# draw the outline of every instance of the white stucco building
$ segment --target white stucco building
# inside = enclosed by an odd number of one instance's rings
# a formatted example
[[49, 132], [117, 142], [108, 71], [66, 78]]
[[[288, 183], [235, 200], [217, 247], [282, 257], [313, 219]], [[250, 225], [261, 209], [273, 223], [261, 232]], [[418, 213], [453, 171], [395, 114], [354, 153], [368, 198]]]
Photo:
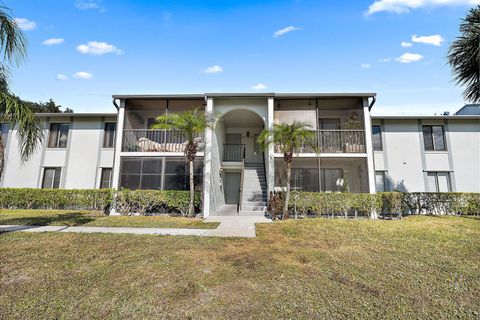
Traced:
[[99, 114], [39, 114], [45, 134], [43, 144], [27, 164], [20, 161], [16, 131], [7, 124], [2, 125], [3, 140], [6, 147], [5, 169], [0, 182], [2, 187], [61, 188], [99, 188], [103, 187], [164, 190], [188, 188], [188, 173], [183, 157], [183, 139], [177, 132], [150, 129], [156, 116], [198, 108], [219, 118], [214, 129], [207, 129], [199, 138], [200, 146], [195, 165], [195, 183], [198, 190], [203, 190], [203, 210], [205, 217], [229, 206], [242, 212], [263, 212], [269, 192], [284, 186], [284, 168], [283, 155], [273, 146], [264, 151], [256, 143], [257, 135], [265, 128], [271, 128], [276, 122], [305, 121], [315, 133], [313, 144], [317, 146], [318, 154], [307, 145], [295, 155], [291, 181], [293, 190], [332, 192], [374, 192], [395, 190], [412, 192], [437, 191], [480, 192], [480, 115], [472, 107], [453, 115], [431, 116], [371, 116], [370, 112], [375, 102], [375, 93], [331, 93], [293, 94], [281, 93], [221, 94], [137, 95], [113, 95], [117, 113]]

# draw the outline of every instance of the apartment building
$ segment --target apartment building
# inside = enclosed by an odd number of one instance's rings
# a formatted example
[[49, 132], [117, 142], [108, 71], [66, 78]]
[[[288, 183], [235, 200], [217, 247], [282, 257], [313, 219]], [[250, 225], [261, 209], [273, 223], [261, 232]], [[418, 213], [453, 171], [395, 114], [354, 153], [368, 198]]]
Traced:
[[195, 188], [202, 191], [204, 216], [228, 209], [247, 214], [264, 212], [269, 191], [281, 190], [286, 183], [283, 156], [274, 145], [263, 151], [257, 143], [258, 134], [265, 128], [270, 129], [276, 123], [290, 123], [297, 120], [307, 123], [316, 136], [311, 142], [316, 148], [306, 145], [295, 155], [292, 167], [292, 189], [304, 191], [373, 193], [379, 191], [451, 191], [480, 192], [480, 114], [476, 114], [474, 106], [464, 108], [454, 115], [430, 116], [371, 116], [370, 112], [375, 103], [375, 93], [222, 93], [204, 94], [139, 95], [113, 95], [113, 101], [118, 113], [112, 114], [40, 114], [46, 137], [43, 144], [29, 162], [21, 164], [15, 129], [2, 124], [2, 134], [6, 143], [6, 166], [1, 181], [2, 187], [75, 188], [101, 188], [106, 187], [136, 189], [176, 190], [189, 188], [188, 169], [183, 157], [184, 136], [174, 130], [150, 129], [157, 116], [199, 108], [217, 118], [216, 125], [198, 136], [199, 147], [195, 164]]

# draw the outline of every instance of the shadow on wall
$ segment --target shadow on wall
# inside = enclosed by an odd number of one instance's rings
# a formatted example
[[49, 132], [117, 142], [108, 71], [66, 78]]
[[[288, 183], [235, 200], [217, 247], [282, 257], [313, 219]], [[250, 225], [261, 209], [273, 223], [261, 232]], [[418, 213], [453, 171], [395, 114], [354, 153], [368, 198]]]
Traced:
[[389, 189], [385, 191], [393, 191], [404, 192], [408, 192], [408, 190], [406, 186], [405, 185], [404, 180], [402, 180], [398, 182], [394, 181], [392, 177], [391, 176], [387, 174], [385, 178], [386, 179], [385, 184], [388, 188]]

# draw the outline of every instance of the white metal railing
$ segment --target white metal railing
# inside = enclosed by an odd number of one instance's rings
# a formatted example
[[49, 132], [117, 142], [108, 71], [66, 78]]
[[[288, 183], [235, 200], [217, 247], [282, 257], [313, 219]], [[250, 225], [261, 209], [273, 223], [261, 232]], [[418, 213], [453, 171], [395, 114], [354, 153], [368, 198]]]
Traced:
[[[180, 131], [174, 130], [152, 129], [124, 129], [123, 131], [122, 152], [184, 152], [185, 146], [187, 139]], [[203, 151], [204, 145], [203, 133], [195, 138], [198, 144], [198, 151]]]

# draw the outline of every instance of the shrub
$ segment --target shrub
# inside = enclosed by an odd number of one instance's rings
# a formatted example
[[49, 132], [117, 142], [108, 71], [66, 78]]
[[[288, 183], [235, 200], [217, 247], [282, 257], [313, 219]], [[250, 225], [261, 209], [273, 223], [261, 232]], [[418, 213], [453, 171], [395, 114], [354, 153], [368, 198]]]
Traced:
[[[134, 191], [123, 189], [117, 193], [114, 200], [115, 202], [116, 211], [122, 214], [138, 213], [143, 215], [147, 215], [157, 213], [177, 213], [185, 216], [188, 212], [189, 202], [190, 196], [189, 191], [179, 190], [167, 190], [163, 191], [151, 190], [134, 190]], [[200, 212], [200, 193], [196, 193], [194, 205], [195, 203], [196, 212]]]
[[92, 210], [108, 212], [111, 204], [112, 196], [112, 190], [108, 189], [83, 189], [79, 190], [57, 189], [16, 188], [0, 188], [0, 207], [6, 209], [57, 209], [80, 210]]

